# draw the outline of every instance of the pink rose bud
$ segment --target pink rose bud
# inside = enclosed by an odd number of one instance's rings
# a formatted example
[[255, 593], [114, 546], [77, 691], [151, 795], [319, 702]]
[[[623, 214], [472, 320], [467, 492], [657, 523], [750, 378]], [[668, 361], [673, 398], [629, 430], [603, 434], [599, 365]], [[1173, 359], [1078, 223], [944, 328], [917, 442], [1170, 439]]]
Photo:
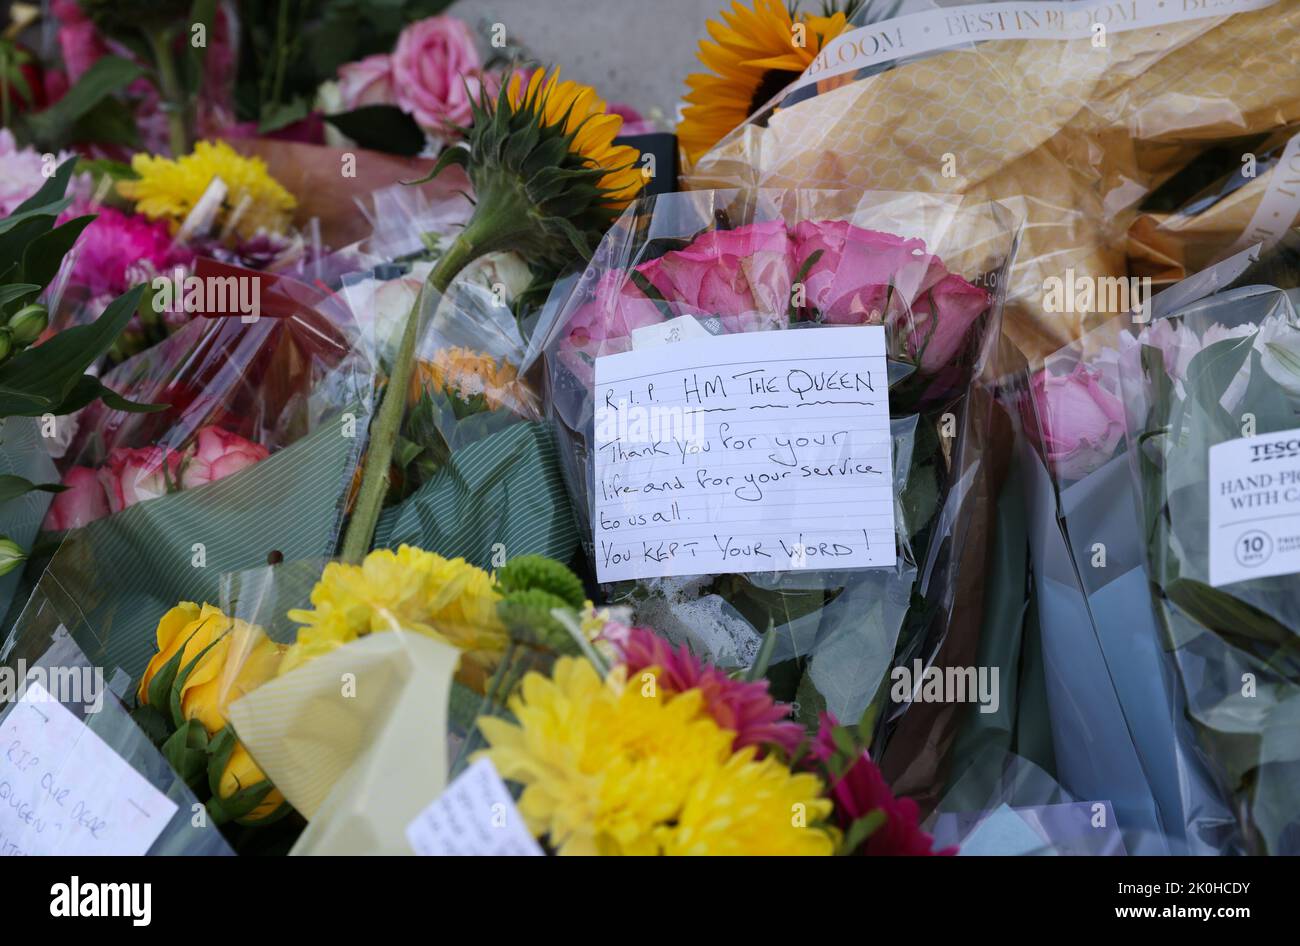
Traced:
[[98, 470], [98, 476], [106, 494], [110, 510], [116, 513], [137, 503], [164, 495], [176, 488], [181, 458], [177, 452], [161, 447], [154, 446], [142, 448], [116, 448], [109, 453], [106, 464]]
[[207, 426], [198, 430], [196, 443], [186, 455], [181, 474], [181, 486], [186, 489], [202, 486], [238, 472], [267, 458], [270, 452], [264, 447], [215, 426]]
[[63, 484], [67, 489], [55, 495], [44, 521], [43, 528], [48, 531], [60, 531], [80, 527], [109, 514], [109, 505], [104, 489], [95, 470], [82, 466], [74, 466], [64, 475]]
[[339, 92], [344, 109], [348, 111], [365, 106], [396, 104], [391, 58], [388, 54], [376, 54], [342, 66], [338, 70]]
[[447, 15], [439, 15], [412, 23], [400, 33], [391, 59], [394, 89], [398, 106], [412, 115], [420, 126], [435, 134], [444, 134], [450, 124], [464, 126], [470, 123], [472, 114], [470, 104], [480, 87], [481, 63], [471, 30], [463, 21]]
[[1045, 369], [1033, 378], [1032, 390], [1037, 412], [1040, 442], [1047, 459], [1060, 478], [1067, 480], [1079, 479], [1101, 466], [1112, 457], [1125, 429], [1125, 415], [1123, 403], [1099, 384], [1097, 372], [1080, 363], [1069, 375], [1049, 375]]

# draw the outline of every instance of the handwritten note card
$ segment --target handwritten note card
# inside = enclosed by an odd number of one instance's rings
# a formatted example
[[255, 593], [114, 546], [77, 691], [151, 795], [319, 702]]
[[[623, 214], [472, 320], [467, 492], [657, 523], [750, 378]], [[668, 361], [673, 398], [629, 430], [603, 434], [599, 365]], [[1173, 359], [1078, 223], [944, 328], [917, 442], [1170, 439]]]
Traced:
[[24, 699], [15, 705], [0, 725], [0, 855], [145, 855], [179, 807], [130, 766], [76, 716], [38, 684], [29, 684]]
[[895, 564], [894, 507], [884, 328], [876, 325], [759, 332], [693, 339], [601, 357], [595, 363], [595, 516], [592, 528], [600, 582], [649, 577], [884, 566]]
[[472, 764], [406, 828], [407, 839], [416, 853], [423, 856], [543, 856], [544, 852], [531, 835], [491, 761], [485, 757]]

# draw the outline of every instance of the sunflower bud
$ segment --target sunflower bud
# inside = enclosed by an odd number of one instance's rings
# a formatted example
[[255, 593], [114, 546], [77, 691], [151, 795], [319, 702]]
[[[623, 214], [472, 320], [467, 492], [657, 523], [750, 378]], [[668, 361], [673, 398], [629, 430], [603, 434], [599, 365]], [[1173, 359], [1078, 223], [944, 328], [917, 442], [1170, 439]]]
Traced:
[[31, 304], [22, 308], [9, 319], [8, 325], [14, 344], [18, 347], [25, 347], [36, 341], [45, 330], [49, 322], [48, 309], [42, 304]]
[[0, 576], [4, 576], [20, 566], [27, 558], [26, 552], [14, 541], [6, 537], [0, 537]]

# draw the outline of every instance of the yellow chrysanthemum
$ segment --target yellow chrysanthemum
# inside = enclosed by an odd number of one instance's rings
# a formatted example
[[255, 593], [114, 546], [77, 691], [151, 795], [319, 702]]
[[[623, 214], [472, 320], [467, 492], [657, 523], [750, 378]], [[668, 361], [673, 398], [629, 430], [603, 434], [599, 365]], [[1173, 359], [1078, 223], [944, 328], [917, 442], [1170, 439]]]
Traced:
[[690, 160], [694, 161], [806, 70], [825, 44], [845, 29], [848, 21], [842, 11], [829, 16], [800, 15], [794, 19], [782, 0], [753, 0], [752, 8], [734, 0], [730, 11], [719, 11], [723, 22], [709, 21], [707, 28], [714, 41], [701, 40], [697, 56], [708, 72], [689, 74], [687, 104], [677, 130], [679, 142]]
[[485, 753], [503, 777], [524, 785], [519, 811], [536, 836], [546, 836], [561, 854], [647, 855], [679, 849], [721, 846], [704, 825], [683, 842], [674, 840], [675, 825], [687, 811], [703, 811], [701, 803], [692, 801], [703, 783], [728, 793], [727, 773], [734, 773], [759, 792], [759, 802], [744, 809], [772, 823], [749, 826], [734, 846], [747, 847], [746, 853], [768, 853], [763, 833], [783, 834], [791, 823], [791, 812], [785, 811], [779, 824], [773, 821], [777, 807], [793, 797], [808, 807], [809, 839], [800, 844], [783, 837], [778, 843], [782, 852], [831, 853], [831, 835], [813, 822], [826, 814], [826, 806], [817, 802], [820, 786], [815, 776], [784, 776], [790, 785], [781, 785], [768, 763], [753, 763], [748, 752], [732, 756], [733, 733], [720, 728], [705, 711], [698, 690], [667, 697], [654, 683], [655, 675], [626, 682], [618, 671], [603, 682], [590, 663], [581, 658], [558, 659], [551, 678], [530, 672], [509, 705], [519, 724], [485, 717], [478, 722], [491, 747]]
[[822, 784], [816, 776], [808, 773], [793, 774], [772, 756], [754, 760], [756, 748], [751, 746], [734, 754], [725, 765], [705, 772], [694, 784], [674, 825], [659, 829], [657, 837], [666, 855], [740, 856], [757, 854], [790, 856], [833, 855], [836, 839], [832, 832], [817, 826], [832, 813], [833, 803], [822, 795]]
[[368, 633], [401, 629], [437, 638], [464, 650], [466, 660], [484, 670], [494, 664], [504, 651], [508, 638], [495, 609], [500, 596], [489, 574], [459, 558], [451, 559], [403, 544], [397, 551], [377, 550], [368, 554], [360, 565], [330, 563], [310, 595], [313, 608], [289, 611], [289, 618], [303, 624], [280, 669], [282, 673]]
[[233, 212], [240, 212], [235, 228], [240, 237], [249, 238], [261, 230], [280, 234], [288, 227], [296, 199], [268, 173], [265, 163], [259, 158], [242, 156], [224, 141], [200, 141], [191, 154], [172, 159], [142, 153], [134, 155], [131, 164], [139, 179], [118, 181], [117, 189], [122, 196], [135, 202], [137, 211], [152, 219], [168, 219], [174, 230], [192, 210], [215, 178], [220, 178], [227, 188], [227, 192], [217, 222], [223, 226]]
[[504, 408], [534, 417], [537, 412], [532, 393], [518, 378], [517, 368], [507, 360], [498, 361], [489, 355], [458, 347], [438, 349], [431, 361], [417, 362], [411, 389], [411, 400], [416, 402], [426, 389], [438, 390], [466, 399], [481, 395], [488, 410]]
[[612, 207], [623, 207], [633, 199], [644, 183], [642, 172], [636, 165], [640, 153], [633, 147], [613, 144], [622, 124], [622, 116], [606, 113], [607, 104], [592, 87], [571, 81], [559, 81], [559, 68], [548, 74], [540, 69], [534, 71], [523, 86], [521, 72], [512, 73], [508, 87], [508, 101], [515, 106], [534, 106], [542, 127], [562, 126], [565, 134], [574, 134], [569, 150], [585, 159], [590, 166], [610, 169], [598, 182], [611, 193], [604, 202]]

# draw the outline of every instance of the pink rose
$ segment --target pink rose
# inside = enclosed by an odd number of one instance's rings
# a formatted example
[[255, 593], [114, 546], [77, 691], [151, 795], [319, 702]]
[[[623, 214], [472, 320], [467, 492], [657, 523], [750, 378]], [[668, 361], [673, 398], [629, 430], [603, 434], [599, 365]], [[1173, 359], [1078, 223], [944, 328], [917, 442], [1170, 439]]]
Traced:
[[[569, 319], [567, 340], [571, 346], [593, 357], [629, 350], [631, 346], [630, 336], [633, 329], [664, 321], [665, 316], [661, 309], [641, 291], [627, 273], [615, 270], [604, 273], [598, 281], [591, 300], [579, 307]], [[674, 315], [679, 313], [676, 307], [670, 307]]]
[[81, 466], [74, 466], [63, 476], [63, 485], [68, 488], [54, 496], [43, 525], [44, 530], [59, 531], [80, 527], [109, 514], [109, 505], [104, 489], [95, 470]]
[[262, 446], [215, 426], [207, 426], [199, 429], [195, 445], [186, 454], [180, 481], [183, 488], [193, 488], [214, 482], [266, 459], [270, 452]]
[[116, 513], [137, 503], [165, 495], [177, 486], [181, 459], [180, 454], [162, 447], [153, 446], [138, 449], [119, 447], [110, 451], [106, 463], [97, 472], [106, 493], [110, 510]]
[[856, 227], [846, 221], [802, 221], [794, 227], [794, 265], [796, 273], [803, 273], [805, 306], [828, 324], [882, 324], [887, 314], [898, 313], [947, 274], [942, 262], [926, 252], [924, 241]]
[[396, 98], [394, 92], [392, 58], [385, 54], [374, 54], [358, 61], [341, 66], [338, 71], [339, 94], [344, 109], [349, 111], [363, 106], [395, 104]]
[[682, 250], [671, 251], [656, 259], [637, 267], [668, 301], [680, 303], [689, 311], [707, 315], [734, 316], [746, 313], [782, 314], [789, 307], [792, 276], [792, 244], [783, 221], [777, 220], [747, 225], [730, 230], [715, 230], [704, 233]]
[[1079, 363], [1069, 375], [1052, 375], [1043, 369], [1032, 380], [1032, 395], [1036, 407], [1039, 440], [1048, 461], [1062, 480], [1077, 480], [1098, 468], [1111, 458], [1125, 429], [1125, 415], [1123, 402], [1099, 385], [1099, 373]]
[[481, 64], [471, 31], [463, 21], [447, 15], [439, 15], [412, 23], [401, 32], [391, 58], [393, 83], [398, 106], [413, 116], [421, 127], [436, 134], [446, 133], [449, 125], [469, 125], [472, 114], [470, 104], [479, 89]]
[[890, 323], [898, 334], [905, 334], [906, 353], [914, 359], [922, 372], [933, 373], [948, 365], [958, 354], [973, 324], [988, 307], [990, 301], [988, 293], [954, 274], [948, 274], [915, 301], [909, 313], [904, 311], [894, 316]]

